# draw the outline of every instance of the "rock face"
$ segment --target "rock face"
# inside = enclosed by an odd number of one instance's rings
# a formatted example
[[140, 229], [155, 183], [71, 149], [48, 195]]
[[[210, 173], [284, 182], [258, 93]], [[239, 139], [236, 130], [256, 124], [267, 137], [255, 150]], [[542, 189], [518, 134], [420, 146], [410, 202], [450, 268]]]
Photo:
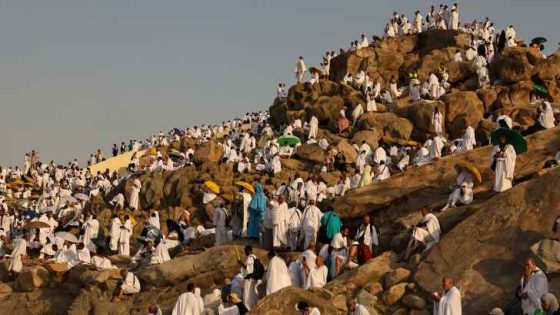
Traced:
[[295, 307], [298, 302], [303, 301], [307, 302], [310, 306], [317, 307], [322, 314], [337, 314], [337, 309], [327, 297], [323, 297], [317, 294], [313, 294], [310, 290], [305, 290], [301, 288], [293, 287], [288, 287], [265, 297], [259, 301], [255, 308], [251, 310], [251, 314], [269, 314], [271, 315], [298, 314]]
[[479, 206], [485, 211], [479, 211], [462, 222], [447, 234], [419, 267], [415, 279], [422, 288], [430, 292], [438, 288], [440, 278], [444, 275], [450, 275], [456, 279], [456, 284], [463, 294], [463, 307], [471, 313], [481, 314], [495, 306], [498, 301], [504, 301], [513, 296], [521, 276], [524, 260], [530, 256], [529, 248], [536, 242], [546, 237], [551, 237], [550, 225], [558, 214], [553, 211], [560, 201], [559, 194], [550, 194], [548, 188], [560, 184], [560, 170], [556, 169], [536, 179], [516, 185], [513, 189], [495, 196]]
[[24, 292], [28, 292], [32, 291], [37, 288], [41, 288], [49, 283], [50, 275], [48, 270], [43, 267], [39, 266], [35, 266], [31, 267], [27, 267], [20, 273], [15, 282], [14, 287], [15, 291]]
[[[239, 272], [239, 267], [236, 262], [232, 257], [237, 257], [237, 253], [243, 257], [243, 248], [239, 246], [235, 247], [225, 245], [211, 248], [199, 255], [191, 256], [184, 256], [173, 259], [163, 264], [152, 266], [145, 269], [138, 275], [141, 280], [148, 285], [159, 287], [173, 285], [188, 280], [198, 286], [203, 287], [210, 287], [223, 282], [225, 278], [232, 278], [235, 274]], [[267, 265], [266, 254], [263, 250], [255, 249], [254, 252], [263, 262], [265, 266]]]

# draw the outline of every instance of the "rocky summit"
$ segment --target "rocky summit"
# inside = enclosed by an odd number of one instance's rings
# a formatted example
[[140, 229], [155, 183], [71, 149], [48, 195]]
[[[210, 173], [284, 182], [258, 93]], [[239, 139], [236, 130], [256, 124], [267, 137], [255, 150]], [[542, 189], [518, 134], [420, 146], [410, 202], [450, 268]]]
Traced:
[[[348, 300], [355, 302], [372, 314], [457, 314], [437, 312], [444, 300], [434, 300], [433, 292], [442, 291], [442, 279], [449, 276], [460, 294], [463, 314], [487, 314], [495, 307], [510, 309], [528, 258], [532, 258], [548, 278], [548, 292], [560, 296], [558, 244], [555, 234], [560, 200], [554, 189], [560, 182], [560, 170], [554, 167], [560, 147], [560, 133], [553, 116], [560, 110], [560, 51], [544, 56], [539, 46], [518, 41], [498, 48], [499, 38], [484, 41], [485, 24], [460, 29], [426, 25], [422, 30], [392, 35], [390, 22], [384, 38], [376, 38], [370, 43], [328, 57], [328, 67], [306, 82], [299, 82], [283, 91], [269, 106], [266, 122], [255, 129], [250, 119], [202, 136], [192, 136], [200, 130], [176, 133], [133, 153], [119, 154], [89, 167], [89, 177], [117, 174], [110, 186], [79, 190], [88, 194], [76, 216], [59, 217], [60, 226], [86, 243], [80, 214], [94, 215], [102, 235], [113, 235], [113, 217], [126, 214], [136, 222], [129, 233], [131, 253], [146, 249], [146, 231], [152, 212], [157, 211], [158, 232], [170, 239], [180, 223], [191, 226], [193, 235], [169, 252], [172, 258], [161, 263], [140, 264], [136, 256], [112, 252], [103, 255], [114, 268], [92, 268], [92, 264], [74, 264], [69, 268], [57, 269], [58, 264], [46, 263], [42, 249], [23, 261], [23, 268], [14, 275], [13, 258], [0, 261], [0, 308], [3, 314], [146, 314], [157, 308], [164, 314], [171, 314], [179, 297], [193, 285], [200, 289], [206, 314], [220, 314], [215, 290], [229, 286], [238, 276], [245, 245], [254, 245], [253, 253], [266, 269], [274, 263], [268, 253], [275, 241], [267, 240], [264, 231], [260, 240], [218, 235], [219, 209], [232, 210], [241, 193], [239, 182], [262, 188], [269, 199], [282, 204], [280, 188], [306, 192], [293, 205], [305, 199], [304, 212], [309, 202], [308, 180], [323, 183], [314, 201], [323, 213], [332, 208], [349, 231], [347, 247], [351, 250], [355, 234], [365, 215], [369, 216], [378, 233], [379, 243], [367, 262], [355, 257], [355, 265], [336, 274], [322, 287], [285, 286], [268, 295], [268, 283], [257, 284], [258, 298], [248, 314], [299, 314], [295, 307], [303, 301], [323, 314], [356, 314]], [[517, 134], [527, 145], [527, 152], [517, 152], [513, 175], [506, 178], [514, 187], [497, 192], [495, 180], [499, 170], [493, 157], [501, 144], [491, 143], [502, 116], [510, 120], [507, 132]], [[8, 180], [6, 189], [16, 193], [20, 187], [30, 187], [27, 198], [10, 192], [4, 199], [9, 209], [26, 210], [21, 201], [43, 202], [45, 187], [34, 176]], [[414, 229], [428, 217], [421, 209], [427, 209], [436, 217], [441, 234], [431, 245], [406, 255]], [[118, 300], [113, 299], [126, 278], [119, 269], [128, 267], [142, 285], [140, 291]], [[465, 200], [466, 188], [456, 181], [461, 165], [470, 165], [481, 178], [473, 183], [471, 200]], [[300, 251], [281, 243], [276, 252], [288, 265], [304, 269]], [[462, 149], [469, 126], [473, 129], [475, 147]], [[282, 135], [298, 138], [293, 146], [275, 144]], [[336, 265], [336, 255], [317, 251], [327, 242], [318, 240], [316, 253], [333, 259], [328, 264]], [[6, 242], [6, 255], [19, 246], [15, 240]], [[542, 121], [547, 109], [553, 113], [551, 127]], [[208, 201], [210, 182], [218, 187], [213, 199]], [[245, 150], [244, 135], [254, 137], [254, 144]], [[455, 189], [462, 196], [448, 208]], [[379, 147], [388, 157], [375, 162]], [[231, 148], [239, 147], [239, 158], [232, 159]], [[381, 178], [383, 165], [390, 168], [388, 177]], [[225, 229], [234, 225], [230, 211]], [[314, 119], [317, 123], [316, 135], [311, 136]], [[266, 155], [275, 146], [281, 153]], [[446, 139], [438, 149], [436, 137]], [[365, 109], [374, 100], [375, 110]], [[409, 22], [399, 19], [399, 28]], [[339, 251], [331, 242], [330, 251]], [[371, 152], [363, 152], [364, 144]]]

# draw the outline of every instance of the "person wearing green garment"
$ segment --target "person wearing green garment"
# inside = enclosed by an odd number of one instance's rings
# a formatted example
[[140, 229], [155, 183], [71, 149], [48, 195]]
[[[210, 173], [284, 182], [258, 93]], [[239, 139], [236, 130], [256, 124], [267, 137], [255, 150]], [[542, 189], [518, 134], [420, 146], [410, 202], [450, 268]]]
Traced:
[[331, 206], [328, 211], [324, 213], [321, 219], [321, 223], [320, 234], [320, 239], [323, 243], [327, 243], [331, 241], [336, 234], [339, 233], [343, 224], [339, 216]]

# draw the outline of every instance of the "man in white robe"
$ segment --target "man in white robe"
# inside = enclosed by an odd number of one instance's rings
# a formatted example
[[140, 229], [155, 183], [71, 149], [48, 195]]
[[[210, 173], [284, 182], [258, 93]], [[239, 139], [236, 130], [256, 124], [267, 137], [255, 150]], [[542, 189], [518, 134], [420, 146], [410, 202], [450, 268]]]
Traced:
[[139, 179], [134, 179], [130, 191], [129, 204], [129, 208], [133, 210], [135, 210], [139, 209], [139, 195], [142, 185]]
[[288, 207], [283, 194], [280, 194], [277, 199], [277, 203], [273, 206], [271, 210], [273, 229], [272, 233], [273, 235], [273, 248], [286, 247], [288, 244], [288, 238], [289, 216]]
[[373, 159], [372, 160], [374, 164], [379, 164], [382, 162], [380, 161], [386, 162], [387, 160], [387, 153], [385, 149], [381, 146], [380, 146], [374, 151], [373, 155]]
[[111, 251], [113, 251], [113, 252], [118, 250], [118, 246], [120, 234], [120, 228], [122, 224], [122, 223], [119, 217], [115, 214], [111, 222], [110, 233], [110, 241], [109, 246]]
[[297, 251], [300, 245], [302, 238], [302, 213], [297, 207], [293, 207], [288, 209], [288, 246], [291, 251]]
[[195, 294], [195, 288], [194, 284], [190, 283], [187, 286], [187, 291], [179, 296], [171, 314], [174, 315], [201, 315], [204, 313], [204, 309], [201, 306]]
[[280, 290], [285, 287], [291, 286], [291, 281], [290, 277], [286, 263], [282, 258], [278, 257], [274, 251], [268, 253], [269, 259], [269, 263], [267, 271], [265, 275], [266, 283], [266, 295], [269, 295], [275, 292]]
[[433, 138], [431, 142], [431, 144], [429, 148], [429, 156], [430, 160], [440, 158], [442, 155], [442, 150], [444, 146], [444, 139], [438, 135], [436, 134]]
[[550, 102], [546, 101], [544, 102], [543, 102], [541, 110], [538, 117], [538, 123], [545, 129], [549, 129], [555, 127], [555, 120], [553, 111]]
[[370, 315], [370, 313], [365, 306], [358, 304], [356, 299], [350, 298], [346, 303], [349, 315]]
[[494, 147], [491, 153], [491, 161], [490, 161], [495, 173], [494, 191], [498, 192], [502, 192], [512, 188], [512, 183], [514, 176], [516, 157], [516, 152], [513, 146], [507, 143], [507, 140], [503, 135], [500, 139], [500, 144], [495, 146]]
[[328, 269], [324, 262], [324, 258], [318, 255], [312, 265], [308, 260], [302, 262], [303, 267], [306, 275], [304, 285], [304, 289], [315, 288], [322, 288], [327, 284]]
[[390, 173], [389, 168], [386, 164], [385, 166], [385, 161], [380, 161], [380, 163], [377, 167], [375, 173], [374, 180], [375, 182], [379, 182], [387, 179], [390, 178]]
[[473, 127], [471, 125], [469, 121], [467, 121], [466, 124], [467, 126], [463, 135], [462, 142], [460, 150], [461, 152], [465, 152], [473, 149], [476, 144], [475, 131]]
[[99, 222], [96, 217], [95, 215], [90, 215], [86, 221], [83, 226], [84, 232], [83, 238], [83, 242], [87, 249], [92, 252], [96, 252], [96, 247], [92, 240], [97, 238], [99, 230]]
[[520, 281], [520, 290], [519, 295], [521, 299], [523, 314], [534, 314], [536, 310], [541, 309], [541, 296], [548, 292], [548, 281], [546, 275], [537, 266], [535, 262], [531, 257], [525, 262], [524, 273]]
[[129, 220], [128, 215], [126, 216], [125, 217], [125, 221], [123, 225], [121, 225], [120, 230], [118, 245], [118, 254], [121, 255], [130, 256], [130, 238], [133, 232], [133, 226], [130, 219]]
[[315, 206], [315, 201], [310, 199], [308, 205], [303, 212], [302, 217], [302, 231], [304, 235], [304, 248], [308, 248], [310, 243], [315, 243], [317, 239], [317, 234], [321, 223], [321, 219], [323, 214], [319, 208]]
[[307, 70], [307, 68], [304, 62], [304, 59], [301, 55], [298, 60], [298, 62], [294, 71], [296, 73], [297, 83], [300, 84], [304, 82], [304, 77], [305, 73]]
[[461, 294], [459, 290], [454, 286], [453, 279], [449, 277], [444, 277], [442, 281], [442, 285], [443, 289], [440, 294], [436, 292], [433, 294], [434, 304], [434, 315], [462, 315]]
[[16, 240], [14, 247], [10, 255], [10, 263], [8, 269], [14, 278], [20, 273], [23, 267], [23, 259], [27, 254], [27, 247], [29, 239], [29, 235], [24, 235], [24, 236]]
[[282, 171], [282, 167], [280, 157], [277, 153], [274, 157], [272, 157], [270, 164], [270, 169], [272, 174], [276, 174]]
[[308, 139], [314, 139], [317, 137], [318, 129], [319, 122], [316, 116], [312, 116], [309, 122], [309, 132]]
[[405, 256], [405, 260], [409, 258], [411, 253], [419, 246], [422, 244], [425, 246], [425, 251], [429, 250], [432, 246], [438, 242], [440, 238], [441, 232], [439, 221], [435, 215], [429, 212], [428, 208], [423, 208], [421, 211], [422, 217], [423, 217], [418, 226], [414, 226], [411, 238], [408, 245]]
[[227, 213], [226, 209], [224, 209], [224, 205], [222, 201], [220, 206], [215, 208], [213, 218], [213, 223], [215, 227], [215, 247], [225, 243], [227, 240], [227, 229], [226, 225]]
[[256, 280], [250, 277], [254, 270], [254, 264], [256, 257], [252, 252], [252, 246], [248, 245], [244, 249], [246, 257], [245, 261], [238, 260], [238, 263], [241, 268], [240, 272], [242, 276], [243, 280], [243, 303], [249, 310], [255, 306], [257, 300], [257, 296], [255, 290]]
[[120, 287], [119, 295], [114, 300], [120, 300], [125, 294], [128, 295], [135, 294], [139, 293], [141, 289], [141, 285], [139, 279], [131, 272], [126, 269], [121, 269], [120, 274], [123, 280], [123, 282]]

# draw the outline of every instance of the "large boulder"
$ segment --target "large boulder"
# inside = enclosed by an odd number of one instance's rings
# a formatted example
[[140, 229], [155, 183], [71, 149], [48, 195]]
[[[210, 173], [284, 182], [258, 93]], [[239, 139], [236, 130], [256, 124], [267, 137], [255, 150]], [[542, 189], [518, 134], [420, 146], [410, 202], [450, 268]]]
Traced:
[[411, 136], [413, 129], [413, 124], [408, 119], [400, 117], [393, 113], [387, 112], [383, 113], [373, 112], [369, 112], [362, 114], [357, 123], [358, 128], [362, 130], [369, 130], [382, 135], [380, 139], [377, 139], [386, 143], [393, 144], [404, 144], [408, 142]]
[[381, 282], [385, 274], [391, 271], [398, 266], [397, 262], [398, 258], [394, 252], [386, 252], [381, 255], [356, 268], [346, 272], [340, 275], [327, 284], [324, 288], [330, 291], [335, 295], [341, 294], [347, 292], [351, 292], [358, 289], [364, 288], [368, 283], [375, 282]]
[[338, 152], [342, 152], [345, 158], [347, 163], [354, 164], [356, 160], [357, 156], [357, 154], [356, 150], [347, 140], [343, 139], [336, 144], [335, 148]]
[[445, 118], [445, 107], [443, 103], [439, 102], [418, 101], [413, 103], [404, 110], [404, 114], [412, 123], [414, 127], [413, 131], [411, 136], [413, 140], [424, 142], [427, 138], [428, 134], [434, 131], [431, 121], [432, 120], [432, 116], [436, 107], [443, 113]]
[[41, 266], [32, 266], [30, 267], [25, 267], [22, 271], [18, 276], [14, 284], [14, 290], [20, 292], [28, 292], [32, 291], [37, 288], [40, 288], [45, 286], [49, 283], [50, 279], [50, 275], [48, 270]]
[[297, 157], [302, 160], [315, 164], [319, 164], [321, 165], [324, 163], [326, 154], [317, 144], [303, 144], [297, 148]]
[[213, 140], [208, 141], [198, 146], [195, 152], [194, 157], [194, 161], [201, 164], [204, 163], [215, 163], [219, 162], [221, 158], [223, 153], [223, 149], [221, 145], [217, 141]]
[[529, 80], [533, 72], [533, 67], [541, 58], [532, 48], [514, 47], [508, 47], [495, 57], [494, 61], [488, 66], [494, 78], [499, 79], [507, 83], [515, 83], [521, 81]]
[[311, 105], [307, 107], [308, 117], [315, 115], [319, 121], [320, 125], [325, 126], [329, 131], [334, 132], [338, 132], [338, 127], [337, 122], [340, 115], [340, 111], [345, 108], [345, 103], [344, 99], [340, 96], [335, 96], [331, 97], [327, 96], [321, 96]]
[[[222, 284], [225, 278], [232, 278], [239, 271], [239, 267], [236, 262], [232, 257], [237, 257], [238, 254], [243, 255], [243, 248], [239, 246], [229, 245], [225, 245], [211, 248], [198, 255], [178, 257], [165, 263], [148, 267], [142, 270], [138, 275], [141, 280], [148, 285], [160, 287], [165, 286], [171, 286], [187, 280], [201, 287], [212, 287], [217, 284]], [[254, 254], [258, 256], [266, 266], [267, 261], [265, 251], [258, 249], [254, 249]]]
[[446, 128], [451, 140], [462, 136], [466, 127], [466, 122], [469, 121], [472, 126], [476, 126], [481, 119], [482, 121], [485, 112], [483, 104], [475, 92], [465, 91], [455, 91], [457, 92], [448, 93], [441, 97], [440, 101], [445, 104], [445, 113], [446, 111], [445, 120]]
[[282, 289], [261, 299], [251, 311], [251, 314], [283, 315], [286, 314], [297, 314], [296, 305], [298, 302], [303, 301], [307, 302], [310, 306], [317, 307], [322, 314], [339, 314], [337, 309], [329, 298], [320, 294], [314, 294], [312, 290], [307, 290], [297, 287], [291, 286]]
[[547, 274], [554, 273], [560, 273], [560, 243], [556, 240], [548, 239], [544, 239], [531, 246], [531, 250], [534, 255], [539, 259], [539, 261], [544, 268], [541, 269]]
[[[554, 221], [557, 215], [554, 211], [560, 201], [560, 195], [550, 193], [549, 188], [560, 184], [560, 170], [554, 169], [540, 177], [518, 184], [511, 189], [494, 196], [476, 207], [485, 211], [478, 211], [460, 223], [442, 238], [429, 254], [425, 261], [421, 263], [415, 276], [416, 281], [425, 291], [432, 292], [440, 286], [439, 279], [445, 275], [453, 277], [456, 285], [463, 294], [463, 311], [470, 314], [482, 314], [514, 296], [523, 268], [524, 262], [530, 255], [529, 247], [541, 239], [553, 236], [549, 224]], [[551, 292], [556, 295], [560, 292]]]

